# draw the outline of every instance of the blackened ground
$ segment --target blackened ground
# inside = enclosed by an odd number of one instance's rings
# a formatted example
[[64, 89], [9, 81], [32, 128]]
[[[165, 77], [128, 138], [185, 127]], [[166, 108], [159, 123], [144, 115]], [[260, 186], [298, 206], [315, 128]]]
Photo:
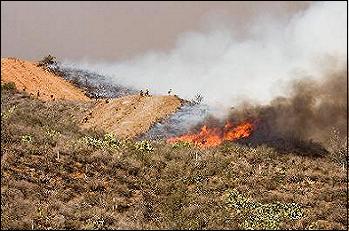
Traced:
[[160, 139], [166, 139], [172, 137], [181, 135], [191, 131], [192, 128], [200, 122], [205, 120], [205, 119], [208, 114], [209, 109], [207, 105], [201, 104], [193, 104], [189, 102], [183, 102], [181, 108], [177, 110], [177, 112], [173, 114], [165, 120], [159, 122], [152, 126], [147, 133], [139, 137], [140, 140], [147, 139], [155, 140]]
[[58, 75], [71, 82], [76, 86], [85, 90], [87, 96], [91, 98], [115, 98], [124, 96], [138, 93], [138, 90], [132, 88], [128, 88], [118, 84], [112, 82], [105, 76], [95, 73], [80, 69], [76, 68], [68, 67], [59, 63], [56, 65], [52, 65], [47, 68]]

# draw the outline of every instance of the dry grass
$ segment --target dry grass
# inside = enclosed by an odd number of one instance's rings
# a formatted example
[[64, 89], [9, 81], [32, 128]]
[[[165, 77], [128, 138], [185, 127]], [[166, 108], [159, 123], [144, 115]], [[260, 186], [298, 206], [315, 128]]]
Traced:
[[201, 150], [184, 144], [171, 145], [160, 142], [115, 141], [113, 137], [107, 136], [101, 131], [81, 130], [76, 124], [79, 117], [90, 106], [85, 104], [42, 102], [30, 98], [22, 94], [4, 90], [1, 94], [1, 229], [176, 229], [246, 229], [250, 228], [263, 229], [345, 229], [347, 225], [347, 188], [346, 170], [330, 156], [318, 158], [298, 155], [277, 153], [274, 149], [262, 145], [254, 148], [232, 143], [226, 143], [214, 149]]

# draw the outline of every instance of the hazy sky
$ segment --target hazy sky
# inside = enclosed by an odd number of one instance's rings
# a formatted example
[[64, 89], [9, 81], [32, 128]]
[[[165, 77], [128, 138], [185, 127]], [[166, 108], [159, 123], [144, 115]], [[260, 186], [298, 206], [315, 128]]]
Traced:
[[233, 23], [239, 26], [239, 32], [243, 37], [244, 27], [261, 15], [277, 16], [282, 20], [286, 20], [292, 15], [308, 7], [309, 3], [305, 2], [5, 2], [1, 1], [1, 57], [17, 57], [32, 60], [39, 59], [49, 53], [54, 55], [61, 59], [69, 59], [76, 60], [87, 59], [99, 61], [116, 61], [130, 58], [150, 50], [170, 50], [175, 44], [176, 40], [180, 34], [189, 31], [200, 31], [223, 23], [227, 25]]

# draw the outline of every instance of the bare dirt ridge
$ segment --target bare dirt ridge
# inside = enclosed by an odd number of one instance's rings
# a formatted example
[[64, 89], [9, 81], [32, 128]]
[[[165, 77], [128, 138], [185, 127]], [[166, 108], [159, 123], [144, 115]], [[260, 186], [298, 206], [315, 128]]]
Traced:
[[[182, 100], [175, 96], [151, 96], [129, 95], [122, 98], [98, 100], [91, 108], [81, 119], [81, 128], [95, 128], [109, 132], [123, 138], [131, 138], [144, 133], [155, 123], [163, 119], [173, 113], [180, 107]], [[1, 61], [1, 82], [14, 82], [19, 91], [24, 91], [36, 98], [43, 101], [62, 100], [85, 102], [93, 103], [92, 99], [88, 98], [83, 91], [60, 77], [39, 67], [33, 62], [26, 61], [14, 58], [3, 58]]]
[[77, 88], [67, 81], [42, 68], [36, 66], [35, 62], [31, 62], [14, 58], [1, 58], [1, 82], [14, 82], [18, 90], [25, 91], [43, 101], [58, 100], [83, 101], [88, 101], [89, 99], [84, 93], [81, 89]]
[[123, 138], [130, 138], [146, 132], [151, 126], [151, 125], [175, 112], [180, 107], [181, 103], [179, 98], [175, 96], [148, 96], [132, 95], [110, 100], [98, 100], [92, 110], [88, 112], [82, 122], [82, 127], [87, 128], [100, 128]]

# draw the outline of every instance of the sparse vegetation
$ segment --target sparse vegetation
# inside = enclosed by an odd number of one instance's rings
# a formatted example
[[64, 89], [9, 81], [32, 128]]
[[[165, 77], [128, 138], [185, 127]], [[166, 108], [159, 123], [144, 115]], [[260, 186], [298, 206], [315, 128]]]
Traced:
[[284, 219], [293, 220], [298, 220], [302, 218], [303, 214], [302, 210], [298, 204], [294, 203], [284, 203], [276, 202], [264, 204], [257, 202], [252, 201], [242, 195], [236, 190], [232, 189], [227, 192], [227, 206], [235, 209], [235, 213], [239, 214], [243, 221], [240, 226], [241, 229], [264, 229], [271, 230], [280, 229], [280, 224]]
[[13, 106], [6, 111], [5, 112], [1, 112], [1, 118], [4, 119], [9, 119], [13, 114], [17, 106], [15, 105]]
[[110, 140], [108, 134], [106, 134], [104, 138], [105, 139], [99, 139], [94, 137], [88, 136], [83, 136], [85, 137], [81, 138], [81, 142], [85, 143], [86, 144], [95, 148], [101, 148], [112, 147], [116, 147], [118, 143], [117, 142], [116, 140]]
[[43, 69], [52, 73], [56, 75], [61, 76], [62, 74], [59, 68], [58, 64], [59, 64], [56, 57], [49, 54], [50, 55], [48, 55], [44, 57], [39, 61], [38, 60], [37, 66], [43, 68]]
[[134, 94], [138, 92], [136, 89], [131, 88], [122, 86], [115, 83], [111, 83], [106, 77], [95, 73], [80, 69], [64, 66], [59, 63], [54, 64], [49, 66], [49, 71], [53, 72], [54, 74], [63, 78], [67, 80], [79, 88], [85, 91], [86, 96], [97, 99], [102, 98], [114, 98], [127, 95]]
[[192, 100], [190, 102], [191, 105], [198, 105], [198, 104], [202, 103], [203, 99], [203, 96], [202, 95], [198, 93], [199, 94], [196, 94]]
[[154, 150], [154, 149], [149, 141], [145, 140], [137, 142], [136, 141], [135, 146], [136, 150], [138, 151], [145, 152], [143, 151], [147, 152], [150, 152]]
[[194, 145], [192, 143], [184, 141], [181, 141], [173, 143], [172, 147], [175, 148], [184, 148], [193, 147]]
[[30, 143], [32, 142], [32, 138], [31, 135], [23, 135], [21, 138], [22, 143], [23, 142]]
[[1, 88], [2, 92], [4, 90], [8, 91], [12, 91], [16, 90], [16, 86], [14, 82], [6, 82], [8, 83], [1, 84]]
[[38, 67], [43, 67], [45, 68], [51, 65], [53, 65], [57, 64], [57, 62], [56, 57], [50, 55], [50, 54], [47, 56], [43, 57], [43, 59], [38, 62]]
[[340, 136], [338, 131], [334, 128], [335, 129], [332, 129], [329, 141], [329, 149], [332, 155], [331, 156], [335, 161], [341, 164], [348, 166], [348, 155], [347, 151], [348, 139], [347, 137], [342, 137]]
[[343, 229], [347, 227], [346, 206], [347, 202], [346, 171], [330, 155], [316, 158], [312, 156], [295, 155], [291, 153], [280, 154], [275, 149], [262, 145], [255, 148], [229, 142], [215, 148], [202, 150], [185, 143], [169, 144], [159, 141], [147, 141], [119, 140], [112, 134], [96, 130], [83, 130], [78, 126], [82, 113], [88, 110], [89, 104], [58, 102], [45, 103], [28, 97], [23, 93], [1, 90], [1, 229]]

